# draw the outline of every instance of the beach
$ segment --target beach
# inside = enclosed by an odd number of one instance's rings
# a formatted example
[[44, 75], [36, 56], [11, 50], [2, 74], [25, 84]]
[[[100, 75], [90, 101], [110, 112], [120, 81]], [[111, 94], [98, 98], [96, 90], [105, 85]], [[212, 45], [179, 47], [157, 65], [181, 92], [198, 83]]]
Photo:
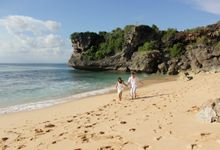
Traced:
[[58, 150], [62, 149], [69, 150], [108, 150], [112, 149], [117, 150], [137, 150], [141, 149], [166, 150], [210, 150], [220, 150], [220, 123], [204, 123], [196, 119], [196, 115], [203, 104], [210, 99], [219, 98], [220, 82], [220, 73], [201, 73], [194, 76], [192, 80], [188, 81], [180, 79], [160, 83], [152, 81], [151, 85], [146, 83], [138, 89], [138, 98], [134, 100], [130, 100], [129, 91], [124, 91], [122, 101], [118, 101], [116, 93], [112, 93], [94, 96], [89, 97], [37, 110], [28, 111], [5, 114], [0, 116], [0, 147], [2, 150], [6, 149], [15, 150], [13, 149], [32, 150]]

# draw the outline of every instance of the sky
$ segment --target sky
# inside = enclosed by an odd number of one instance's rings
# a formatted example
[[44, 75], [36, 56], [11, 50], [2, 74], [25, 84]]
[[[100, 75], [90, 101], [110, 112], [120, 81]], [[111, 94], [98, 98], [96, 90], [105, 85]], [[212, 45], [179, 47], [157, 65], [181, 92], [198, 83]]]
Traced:
[[215, 23], [220, 20], [220, 0], [0, 0], [0, 63], [67, 63], [72, 51], [71, 43], [69, 37], [72, 32], [82, 32], [89, 31], [93, 32], [104, 31], [110, 31], [117, 27], [123, 27], [129, 24], [144, 24], [149, 25], [156, 24], [160, 29], [175, 28], [179, 30], [182, 30]]

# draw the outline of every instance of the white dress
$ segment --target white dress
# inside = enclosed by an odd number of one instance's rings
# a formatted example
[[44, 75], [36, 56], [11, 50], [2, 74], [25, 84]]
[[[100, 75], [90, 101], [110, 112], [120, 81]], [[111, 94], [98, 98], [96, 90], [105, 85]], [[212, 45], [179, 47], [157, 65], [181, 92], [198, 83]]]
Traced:
[[123, 83], [119, 83], [118, 81], [117, 86], [117, 92], [120, 93], [124, 90], [124, 86]]

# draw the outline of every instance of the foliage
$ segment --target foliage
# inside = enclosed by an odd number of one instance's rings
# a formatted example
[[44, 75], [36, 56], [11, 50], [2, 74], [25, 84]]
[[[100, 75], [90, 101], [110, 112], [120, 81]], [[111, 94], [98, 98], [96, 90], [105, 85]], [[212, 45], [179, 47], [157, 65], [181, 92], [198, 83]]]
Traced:
[[96, 48], [93, 46], [92, 46], [83, 54], [83, 58], [88, 61], [89, 60], [95, 60], [95, 58]]
[[160, 30], [159, 29], [154, 23], [151, 28], [157, 33], [159, 33]]
[[134, 25], [128, 25], [124, 27], [124, 34], [126, 35], [136, 26]]
[[203, 37], [198, 37], [196, 41], [197, 44], [202, 44], [207, 45], [208, 43], [208, 38], [205, 36], [201, 36]]
[[122, 46], [124, 42], [124, 31], [120, 28], [118, 28], [114, 30], [110, 33], [106, 33], [104, 34], [105, 40], [104, 42], [100, 43], [97, 49], [95, 56], [96, 59], [101, 59], [105, 57], [107, 55], [112, 55], [116, 53], [117, 52], [122, 50]]
[[192, 49], [196, 49], [198, 47], [196, 43], [191, 43], [191, 47]]
[[215, 45], [215, 49], [216, 49], [220, 50], [220, 41]]
[[181, 43], [176, 43], [178, 44], [174, 44], [173, 47], [172, 46], [169, 50], [171, 57], [177, 57], [181, 55], [183, 51], [183, 44]]
[[166, 30], [163, 35], [162, 39], [166, 41], [170, 39], [172, 37], [177, 33], [177, 29], [170, 28]]
[[94, 32], [74, 32], [76, 33], [72, 33], [70, 36], [70, 38], [71, 40], [76, 39], [86, 39], [87, 37], [91, 37], [89, 38], [94, 39], [98, 37], [98, 35]]
[[142, 47], [141, 45], [138, 49], [138, 51], [142, 52], [149, 51], [155, 49], [156, 45], [156, 42], [154, 41], [148, 41], [144, 43]]

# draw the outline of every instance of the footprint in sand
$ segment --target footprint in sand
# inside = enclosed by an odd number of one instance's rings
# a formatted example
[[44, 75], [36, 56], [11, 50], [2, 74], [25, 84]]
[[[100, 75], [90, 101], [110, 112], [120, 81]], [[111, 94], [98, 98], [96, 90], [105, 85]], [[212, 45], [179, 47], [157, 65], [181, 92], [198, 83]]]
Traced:
[[51, 129], [47, 129], [49, 130], [44, 131], [48, 133], [54, 130]]
[[206, 137], [212, 134], [210, 133], [201, 133], [200, 136], [202, 137]]
[[191, 144], [191, 150], [193, 150], [199, 146], [196, 144]]
[[64, 133], [60, 133], [59, 136], [62, 136], [68, 132], [62, 132]]
[[6, 137], [3, 137], [2, 140], [4, 142], [8, 140], [10, 138]]
[[137, 130], [135, 128], [131, 128], [131, 129], [128, 130], [134, 132]]
[[41, 129], [35, 129], [35, 133], [38, 134], [45, 132]]
[[81, 138], [82, 142], [89, 142], [89, 139], [85, 136], [87, 135], [83, 135]]
[[102, 131], [98, 132], [102, 135], [106, 133]]
[[145, 145], [144, 144], [143, 149], [146, 150], [151, 147], [149, 145]]
[[112, 146], [105, 146], [101, 147], [97, 150], [106, 150], [111, 149], [112, 150], [113, 149]]
[[162, 136], [160, 136], [155, 139], [158, 141], [163, 138], [162, 137]]
[[174, 132], [170, 131], [169, 130], [169, 134], [172, 134]]
[[21, 149], [27, 146], [24, 145], [21, 145], [16, 149]]
[[50, 128], [55, 127], [55, 125], [50, 123], [50, 124], [45, 125], [45, 128]]
[[128, 122], [124, 121], [121, 121], [120, 124], [126, 124]]
[[5, 150], [10, 147], [7, 145], [3, 145], [2, 150]]
[[71, 119], [66, 121], [69, 123], [73, 122], [73, 120]]

